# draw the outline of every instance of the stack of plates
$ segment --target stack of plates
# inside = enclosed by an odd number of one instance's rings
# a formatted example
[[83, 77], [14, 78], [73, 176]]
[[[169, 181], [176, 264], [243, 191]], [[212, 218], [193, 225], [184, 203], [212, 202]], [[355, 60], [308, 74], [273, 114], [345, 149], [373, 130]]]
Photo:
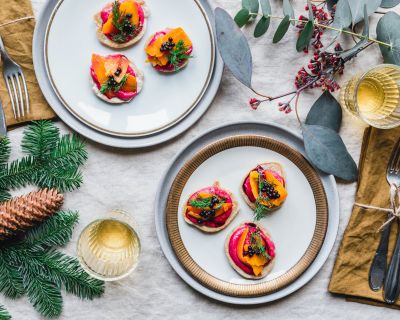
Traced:
[[[92, 18], [109, 0], [89, 1], [69, 0], [48, 1], [36, 25], [33, 47], [33, 58], [37, 79], [45, 97], [58, 116], [71, 128], [90, 139], [103, 144], [124, 148], [140, 148], [162, 143], [180, 134], [193, 125], [204, 113], [212, 102], [220, 84], [223, 68], [222, 60], [217, 53], [212, 22], [212, 9], [206, 0], [195, 0], [191, 1], [181, 0], [148, 0], [147, 4], [151, 12], [144, 38], [132, 47], [122, 50], [123, 54], [133, 61], [144, 72], [145, 78], [142, 92], [130, 103], [115, 106], [101, 100], [92, 92], [89, 72], [92, 52], [104, 55], [116, 53], [113, 49], [103, 46], [96, 38], [96, 25]], [[166, 75], [156, 72], [149, 64], [145, 63], [146, 57], [144, 46], [146, 39], [155, 32], [166, 27], [183, 27], [193, 42], [194, 49], [193, 53], [194, 57], [185, 69], [173, 75]]]
[[[165, 255], [177, 273], [193, 288], [210, 297], [227, 303], [247, 305], [265, 303], [282, 298], [302, 287], [320, 270], [327, 258], [334, 244], [338, 228], [339, 218], [338, 197], [334, 177], [317, 171], [313, 168], [304, 156], [304, 145], [301, 137], [272, 123], [242, 122], [216, 128], [195, 139], [176, 156], [160, 183], [156, 201], [156, 225], [159, 240]], [[285, 170], [288, 196], [283, 206], [258, 222], [269, 231], [276, 246], [276, 258], [272, 271], [263, 279], [251, 280], [243, 278], [230, 266], [224, 248], [225, 239], [238, 225], [253, 219], [253, 214], [241, 195], [241, 188], [244, 176], [258, 164], [265, 162], [279, 162]], [[221, 186], [229, 190], [236, 196], [240, 210], [238, 214], [226, 228], [214, 234], [205, 233], [187, 224], [183, 217], [185, 203], [192, 193], [204, 187], [212, 185], [215, 181], [219, 181]]]

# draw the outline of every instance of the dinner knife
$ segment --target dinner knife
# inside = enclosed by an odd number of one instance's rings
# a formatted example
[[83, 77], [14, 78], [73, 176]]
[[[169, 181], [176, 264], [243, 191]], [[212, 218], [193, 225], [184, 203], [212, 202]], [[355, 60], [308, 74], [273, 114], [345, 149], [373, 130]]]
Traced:
[[7, 129], [5, 120], [5, 116], [3, 106], [1, 100], [0, 102], [0, 138], [3, 137], [5, 137], [7, 134]]

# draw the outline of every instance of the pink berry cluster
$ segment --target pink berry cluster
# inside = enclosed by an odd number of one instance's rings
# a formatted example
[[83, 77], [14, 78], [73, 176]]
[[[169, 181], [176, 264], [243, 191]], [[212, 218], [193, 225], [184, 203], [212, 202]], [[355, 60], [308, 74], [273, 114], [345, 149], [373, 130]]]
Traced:
[[342, 50], [341, 44], [336, 44], [334, 53], [324, 51], [316, 50], [312, 58], [306, 68], [302, 66], [301, 70], [297, 74], [295, 80], [295, 85], [297, 89], [307, 85], [311, 88], [316, 87], [320, 87], [324, 90], [328, 90], [333, 92], [341, 88], [334, 78], [334, 74], [343, 74], [344, 66], [344, 62], [339, 54]]
[[[311, 8], [314, 16], [314, 21], [319, 25], [328, 25], [333, 21], [332, 16], [328, 12], [324, 10], [324, 7], [318, 7], [313, 4]], [[314, 29], [311, 44], [313, 48], [317, 50], [323, 47], [321, 39], [324, 31], [324, 27], [314, 25]], [[304, 30], [305, 25], [309, 19], [303, 15], [300, 15], [298, 19], [301, 21], [296, 25], [299, 34]], [[308, 47], [303, 50], [306, 53], [308, 53]], [[305, 6], [305, 10], [309, 10], [309, 6]]]

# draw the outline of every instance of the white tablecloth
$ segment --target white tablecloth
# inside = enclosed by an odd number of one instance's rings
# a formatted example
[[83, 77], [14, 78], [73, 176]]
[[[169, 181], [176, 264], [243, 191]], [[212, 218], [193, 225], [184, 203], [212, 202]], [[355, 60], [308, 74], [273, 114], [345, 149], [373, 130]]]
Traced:
[[[269, 120], [299, 132], [299, 126], [293, 113], [288, 115], [279, 112], [276, 103], [264, 104], [256, 111], [250, 110], [246, 102], [252, 96], [251, 92], [232, 77], [226, 69], [217, 98], [204, 117], [187, 132], [164, 145], [143, 151], [125, 151], [108, 148], [88, 141], [89, 160], [83, 169], [85, 182], [80, 190], [66, 194], [65, 208], [79, 210], [81, 218], [70, 244], [63, 250], [72, 255], [76, 254], [76, 241], [81, 229], [99, 214], [111, 208], [124, 208], [133, 214], [140, 227], [143, 250], [139, 266], [132, 276], [122, 281], [107, 284], [104, 296], [93, 301], [82, 301], [71, 295], [64, 294], [64, 309], [61, 319], [172, 319], [201, 319], [206, 320], [241, 319], [392, 319], [398, 316], [398, 311], [348, 302], [327, 292], [327, 287], [340, 240], [349, 218], [353, 202], [356, 184], [338, 184], [341, 212], [339, 233], [333, 251], [323, 268], [308, 285], [285, 299], [268, 305], [253, 307], [230, 306], [208, 299], [190, 288], [175, 273], [163, 255], [157, 240], [154, 222], [154, 208], [153, 201], [159, 180], [173, 156], [192, 139], [209, 128], [237, 120]], [[278, 45], [272, 45], [272, 36], [278, 22], [272, 21], [268, 35], [256, 40], [248, 32], [254, 60], [254, 84], [261, 92], [280, 93], [293, 89], [293, 80], [297, 72], [310, 57], [295, 51], [296, 34], [292, 29]], [[354, 159], [358, 161], [364, 124], [344, 113], [341, 135]], [[366, 50], [354, 61], [349, 63], [340, 81], [342, 83], [354, 74], [382, 62], [378, 47], [374, 46]], [[5, 304], [15, 319], [41, 319], [29, 302], [26, 297], [13, 301], [0, 296], [0, 303]], [[320, 93], [319, 89], [305, 93], [300, 99], [300, 110], [303, 118]], [[221, 6], [234, 14], [240, 6], [240, 0], [212, 0], [212, 6]], [[20, 157], [19, 143], [24, 129], [20, 128], [9, 133], [14, 147], [13, 157]], [[46, 0], [32, 0], [36, 15], [40, 11]], [[296, 1], [296, 14], [303, 13], [304, 1]], [[274, 10], [278, 10], [282, 1], [271, 0]], [[58, 124], [64, 133], [71, 131], [60, 121]], [[376, 16], [372, 21], [373, 26], [377, 20]], [[376, 28], [371, 27], [372, 34]]]

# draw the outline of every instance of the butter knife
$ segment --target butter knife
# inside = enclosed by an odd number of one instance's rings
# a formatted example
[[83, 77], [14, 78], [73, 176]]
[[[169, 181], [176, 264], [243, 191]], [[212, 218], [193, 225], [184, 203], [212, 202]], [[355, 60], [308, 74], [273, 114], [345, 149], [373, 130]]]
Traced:
[[7, 134], [7, 129], [5, 120], [5, 116], [3, 106], [0, 100], [0, 138], [3, 137], [5, 137]]

